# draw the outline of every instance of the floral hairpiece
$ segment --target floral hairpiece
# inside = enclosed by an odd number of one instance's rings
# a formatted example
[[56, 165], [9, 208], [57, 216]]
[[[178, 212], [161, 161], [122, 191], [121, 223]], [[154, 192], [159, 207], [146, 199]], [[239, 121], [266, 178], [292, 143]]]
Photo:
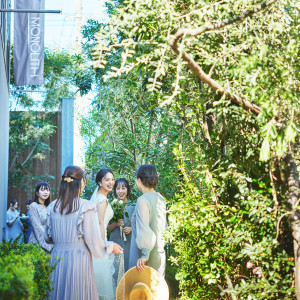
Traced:
[[73, 179], [69, 177], [65, 177], [64, 180], [65, 181], [69, 182], [73, 182]]

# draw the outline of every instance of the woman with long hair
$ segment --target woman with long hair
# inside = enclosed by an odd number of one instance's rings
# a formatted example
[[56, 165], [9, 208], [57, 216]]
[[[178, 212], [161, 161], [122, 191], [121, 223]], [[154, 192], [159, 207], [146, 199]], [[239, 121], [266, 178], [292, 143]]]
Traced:
[[51, 252], [53, 245], [47, 244], [44, 238], [44, 233], [46, 225], [47, 215], [47, 207], [51, 201], [51, 196], [50, 185], [45, 182], [41, 182], [36, 185], [35, 192], [33, 203], [30, 204], [29, 209], [29, 217], [32, 229], [32, 231], [29, 237], [28, 243], [32, 243], [39, 244], [45, 252]]
[[50, 299], [57, 299], [61, 300], [68, 299], [74, 299], [97, 300], [98, 296], [92, 262], [92, 255], [98, 258], [103, 258], [112, 252], [117, 253], [122, 253], [122, 248], [118, 245], [112, 242], [108, 242], [101, 238], [99, 226], [97, 222], [95, 205], [91, 201], [83, 200], [80, 196], [85, 186], [86, 180], [85, 173], [80, 167], [74, 166], [70, 166], [65, 169], [62, 177], [58, 199], [52, 202], [48, 207], [47, 212], [48, 216], [45, 234], [45, 238], [48, 243], [53, 243], [54, 247], [51, 253], [52, 263], [58, 258], [62, 258], [58, 263], [51, 275], [52, 285], [54, 290], [50, 292]]
[[[99, 225], [103, 239], [107, 240], [107, 227], [110, 220], [114, 217], [114, 213], [107, 199], [108, 193], [112, 191], [115, 181], [114, 176], [111, 170], [107, 168], [102, 168], [97, 174], [95, 179], [97, 186], [90, 200], [96, 205]], [[114, 281], [113, 276], [115, 272], [114, 263], [115, 256], [111, 255], [101, 260], [97, 259], [93, 259], [94, 270], [99, 299], [111, 300], [115, 299], [116, 284], [119, 280]]]
[[163, 277], [165, 272], [165, 264], [166, 260], [163, 241], [162, 234], [166, 227], [166, 211], [165, 200], [159, 193], [154, 190], [158, 183], [158, 174], [155, 167], [151, 165], [146, 164], [140, 166], [136, 172], [136, 185], [143, 195], [138, 198], [135, 210], [132, 217], [132, 234], [130, 254], [129, 268], [136, 266], [139, 271], [143, 271], [145, 264], [157, 270]]
[[[129, 267], [130, 246], [131, 240], [131, 233], [132, 229], [131, 222], [131, 218], [135, 207], [132, 201], [129, 201], [131, 191], [129, 183], [127, 179], [123, 178], [118, 178], [115, 182], [113, 189], [115, 198], [119, 200], [123, 201], [124, 205], [125, 205], [123, 219], [117, 223], [113, 222], [108, 225], [107, 229], [110, 233], [110, 237], [109, 240], [117, 243], [124, 249], [123, 254], [124, 252], [124, 271], [126, 272]], [[117, 266], [114, 267], [117, 268]]]

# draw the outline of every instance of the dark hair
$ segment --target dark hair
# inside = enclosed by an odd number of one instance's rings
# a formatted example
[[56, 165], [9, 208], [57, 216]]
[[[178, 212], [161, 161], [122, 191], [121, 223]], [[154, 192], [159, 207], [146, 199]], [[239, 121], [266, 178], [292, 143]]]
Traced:
[[55, 211], [60, 203], [60, 213], [63, 214], [66, 208], [67, 210], [66, 214], [68, 214], [77, 211], [79, 208], [79, 201], [81, 192], [81, 181], [83, 178], [86, 183], [86, 176], [84, 171], [80, 167], [76, 166], [68, 166], [63, 173], [57, 202], [55, 204], [54, 209]]
[[118, 185], [125, 186], [127, 189], [127, 198], [129, 198], [131, 194], [131, 191], [129, 183], [127, 179], [123, 178], [118, 178], [115, 182], [113, 189], [114, 193], [114, 196], [117, 197], [116, 190]]
[[27, 202], [26, 200], [26, 205], [31, 205], [29, 204], [33, 203], [33, 200], [28, 200]]
[[99, 185], [98, 183], [102, 181], [102, 180], [106, 175], [106, 174], [110, 173], [114, 176], [112, 171], [108, 168], [104, 168], [100, 169], [96, 175], [96, 177], [95, 181], [97, 185]]
[[158, 184], [158, 174], [155, 167], [151, 165], [147, 164], [143, 164], [145, 165], [141, 165], [136, 172], [136, 178], [139, 178], [146, 187], [153, 188]]
[[[35, 193], [33, 202], [35, 202], [39, 204], [42, 204], [39, 202], [39, 198], [37, 194], [41, 188], [43, 190], [47, 190], [51, 191], [50, 186], [48, 183], [44, 182], [39, 182], [41, 183], [38, 183], [35, 189]], [[46, 199], [44, 204], [46, 205], [44, 206], [48, 206], [50, 204], [51, 200], [51, 193], [50, 193], [48, 198]]]
[[18, 201], [18, 200], [14, 198], [10, 200], [9, 203], [10, 205], [11, 203], [13, 207]]

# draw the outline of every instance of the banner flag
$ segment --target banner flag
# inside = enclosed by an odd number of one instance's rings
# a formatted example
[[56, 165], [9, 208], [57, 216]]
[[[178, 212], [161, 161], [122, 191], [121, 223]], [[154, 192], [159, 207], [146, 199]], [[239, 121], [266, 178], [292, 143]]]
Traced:
[[[13, 49], [14, 69], [15, 86], [32, 85], [42, 85], [44, 81], [44, 23], [45, 13], [14, 13], [14, 45]], [[34, 9], [45, 10], [45, 0], [15, 0], [15, 9]]]

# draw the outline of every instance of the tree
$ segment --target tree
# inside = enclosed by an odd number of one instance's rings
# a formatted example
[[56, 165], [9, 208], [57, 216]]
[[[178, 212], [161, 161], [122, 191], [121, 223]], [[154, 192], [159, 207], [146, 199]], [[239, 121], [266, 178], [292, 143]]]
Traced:
[[[146, 77], [148, 91], [154, 93], [160, 108], [165, 107], [181, 115], [184, 138], [175, 151], [184, 181], [178, 181], [182, 191], [176, 195], [170, 211], [170, 231], [177, 256], [172, 259], [179, 266], [177, 277], [180, 281], [183, 296], [206, 298], [224, 296], [266, 298], [291, 297], [292, 288], [286, 286], [292, 282], [291, 270], [289, 225], [291, 226], [294, 246], [295, 280], [297, 300], [300, 296], [299, 257], [299, 218], [298, 201], [299, 197], [298, 174], [295, 161], [299, 156], [299, 131], [296, 126], [299, 115], [299, 105], [297, 101], [297, 54], [299, 50], [299, 6], [293, 1], [243, 2], [191, 1], [126, 1], [110, 19], [108, 25], [100, 28], [94, 56], [98, 67], [105, 68], [107, 80], [128, 74], [135, 74], [142, 68]], [[106, 69], [106, 65], [117, 52], [122, 58], [114, 68]], [[288, 214], [290, 223], [285, 222]]]
[[[43, 86], [31, 86], [30, 89], [37, 91], [43, 91], [43, 96], [35, 96], [39, 93], [28, 93], [28, 87], [15, 87], [13, 83], [14, 82], [13, 69], [13, 61], [11, 61], [11, 83], [12, 95], [10, 121], [9, 170], [9, 188], [18, 187], [26, 188], [28, 182], [33, 176], [31, 167], [33, 159], [43, 160], [45, 157], [45, 152], [51, 150], [50, 146], [45, 141], [58, 129], [54, 126], [53, 119], [54, 112], [59, 108], [61, 99], [65, 97], [73, 97], [78, 90], [81, 94], [85, 94], [91, 89], [92, 76], [93, 72], [91, 67], [85, 65], [82, 57], [64, 52], [54, 51], [47, 49], [45, 51], [45, 58], [44, 75], [45, 81]], [[39, 180], [46, 180], [51, 178], [46, 176]], [[43, 100], [38, 105], [39, 99]], [[39, 112], [36, 110], [43, 110]]]

